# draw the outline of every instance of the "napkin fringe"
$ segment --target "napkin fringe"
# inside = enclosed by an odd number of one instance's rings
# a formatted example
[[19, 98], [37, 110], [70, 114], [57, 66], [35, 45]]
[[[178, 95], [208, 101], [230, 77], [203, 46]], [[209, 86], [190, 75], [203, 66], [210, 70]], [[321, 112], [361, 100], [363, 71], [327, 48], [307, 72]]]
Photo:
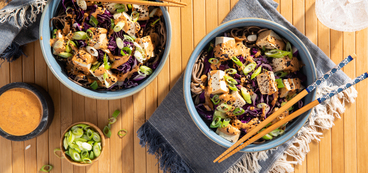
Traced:
[[[14, 19], [15, 26], [19, 29], [27, 25], [36, 21], [37, 15], [43, 11], [43, 9], [47, 2], [46, 0], [35, 0], [35, 1], [29, 4], [24, 4], [23, 7], [17, 8], [12, 8], [1, 10], [0, 11], [0, 23], [3, 23], [8, 21], [9, 20]], [[30, 7], [30, 13], [27, 13], [27, 11]]]
[[266, 151], [260, 151], [262, 152], [249, 153], [245, 154], [240, 160], [240, 161], [233, 166], [228, 170], [227, 169], [227, 173], [252, 173], [259, 172], [262, 168], [258, 163], [259, 160], [265, 160], [268, 158], [267, 153]]
[[138, 131], [137, 130], [138, 137], [140, 140], [140, 144], [143, 148], [147, 146], [148, 150], [148, 154], [149, 153], [156, 156], [156, 159], [159, 159], [158, 163], [160, 164], [160, 168], [164, 173], [168, 172], [175, 173], [192, 173], [193, 171], [192, 170], [185, 162], [180, 156], [177, 152], [169, 143], [160, 133], [155, 127], [148, 122], [146, 122], [146, 123], [142, 125]]
[[6, 61], [11, 62], [15, 60], [21, 56], [21, 55], [25, 55], [26, 56], [20, 47], [16, 42], [12, 42], [4, 51], [4, 52], [0, 54], [0, 68], [3, 62], [4, 63]]

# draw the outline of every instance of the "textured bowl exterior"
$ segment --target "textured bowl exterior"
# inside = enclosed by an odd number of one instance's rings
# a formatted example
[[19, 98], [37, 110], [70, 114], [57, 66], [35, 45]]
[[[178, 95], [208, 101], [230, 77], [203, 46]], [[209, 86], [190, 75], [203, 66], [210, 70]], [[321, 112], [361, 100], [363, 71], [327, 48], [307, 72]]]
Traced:
[[[307, 76], [307, 84], [310, 85], [317, 79], [316, 71], [312, 57], [306, 47], [300, 39], [285, 27], [274, 22], [268, 20], [257, 18], [244, 18], [240, 19], [234, 20], [225, 23], [216, 28], [203, 38], [194, 50], [188, 62], [184, 76], [184, 96], [186, 105], [191, 117], [197, 126], [202, 132], [206, 136], [211, 140], [221, 146], [228, 148], [234, 144], [219, 136], [211, 129], [206, 124], [196, 110], [191, 96], [190, 85], [193, 66], [202, 49], [212, 40], [217, 36], [232, 28], [250, 26], [257, 26], [271, 29], [289, 41], [294, 46], [298, 49], [301, 60], [305, 65], [302, 70]], [[285, 134], [273, 140], [260, 144], [252, 144], [242, 149], [243, 152], [256, 152], [270, 149], [279, 146], [288, 140], [296, 134], [306, 122], [310, 114], [310, 111], [308, 111], [295, 119], [293, 123], [289, 124], [286, 129]], [[315, 90], [304, 98], [304, 106], [315, 99]]]
[[77, 84], [70, 80], [63, 69], [59, 64], [52, 53], [50, 42], [51, 33], [52, 29], [50, 24], [50, 20], [56, 13], [58, 8], [61, 4], [61, 0], [55, 0], [53, 1], [48, 1], [43, 13], [41, 19], [39, 30], [40, 40], [40, 44], [43, 55], [47, 65], [58, 80], [70, 89], [77, 93], [90, 98], [105, 100], [109, 100], [118, 99], [130, 96], [138, 92], [143, 89], [151, 83], [157, 76], [162, 69], [168, 57], [171, 45], [172, 36], [172, 32], [170, 19], [169, 14], [166, 8], [160, 7], [162, 11], [164, 16], [167, 34], [167, 38], [165, 50], [160, 63], [153, 73], [139, 85], [128, 89], [124, 89], [116, 91], [94, 91], [83, 87]]

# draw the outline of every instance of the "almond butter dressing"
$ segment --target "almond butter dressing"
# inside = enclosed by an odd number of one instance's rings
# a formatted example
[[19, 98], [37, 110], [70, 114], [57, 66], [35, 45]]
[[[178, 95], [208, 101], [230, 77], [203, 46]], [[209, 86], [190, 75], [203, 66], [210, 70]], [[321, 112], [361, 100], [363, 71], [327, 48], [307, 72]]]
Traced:
[[16, 89], [11, 89], [3, 93], [0, 97], [0, 128], [7, 133], [16, 136], [21, 136], [29, 134], [37, 128], [40, 122], [42, 114], [42, 106], [37, 96], [29, 90], [21, 88], [14, 88]]

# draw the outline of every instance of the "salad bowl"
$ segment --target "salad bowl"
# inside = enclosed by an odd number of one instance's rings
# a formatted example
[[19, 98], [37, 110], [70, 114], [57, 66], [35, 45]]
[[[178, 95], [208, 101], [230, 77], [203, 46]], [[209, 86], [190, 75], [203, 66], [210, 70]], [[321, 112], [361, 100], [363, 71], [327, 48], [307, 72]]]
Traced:
[[[308, 50], [301, 40], [289, 30], [283, 26], [268, 20], [257, 18], [241, 18], [243, 19], [238, 19], [227, 22], [217, 27], [203, 38], [196, 47], [191, 55], [186, 68], [184, 76], [184, 90], [183, 88], [185, 102], [189, 113], [192, 119], [201, 132], [212, 141], [223, 147], [228, 148], [235, 144], [218, 135], [214, 130], [212, 130], [197, 111], [194, 104], [191, 91], [191, 83], [193, 67], [202, 50], [212, 41], [218, 36], [234, 28], [249, 26], [256, 26], [263, 28], [271, 29], [279, 35], [289, 41], [298, 51], [300, 59], [304, 65], [304, 66], [301, 70], [303, 74], [307, 76], [306, 86], [307, 86], [313, 83], [317, 79], [316, 71], [313, 60]], [[297, 118], [288, 124], [284, 134], [272, 140], [270, 140], [260, 144], [252, 144], [242, 149], [241, 152], [255, 152], [267, 150], [278, 146], [284, 143], [294, 136], [302, 127], [308, 119], [311, 111], [308, 111]], [[314, 100], [316, 93], [313, 91], [303, 99], [305, 105]]]

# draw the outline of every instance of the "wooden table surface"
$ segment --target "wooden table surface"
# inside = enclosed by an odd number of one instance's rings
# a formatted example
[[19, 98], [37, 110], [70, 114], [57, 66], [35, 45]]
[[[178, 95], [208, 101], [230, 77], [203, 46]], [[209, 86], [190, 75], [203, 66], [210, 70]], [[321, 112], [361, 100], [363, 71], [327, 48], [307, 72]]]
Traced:
[[[36, 138], [23, 142], [12, 142], [0, 137], [0, 173], [36, 173], [44, 164], [50, 164], [54, 166], [53, 173], [93, 173], [97, 172], [106, 173], [134, 172], [139, 173], [155, 173], [160, 172], [155, 157], [146, 153], [146, 149], [139, 146], [139, 140], [136, 136], [136, 131], [152, 114], [168, 93], [184, 70], [189, 57], [194, 47], [206, 34], [219, 25], [238, 0], [181, 0], [189, 5], [185, 8], [169, 8], [172, 25], [173, 34], [170, 58], [157, 78], [145, 89], [130, 97], [118, 100], [106, 101], [96, 100], [84, 97], [68, 89], [55, 78], [45, 63], [38, 41], [29, 44], [23, 49], [28, 57], [22, 57], [11, 63], [4, 62], [0, 69], [0, 87], [12, 82], [26, 82], [35, 83], [46, 89], [52, 97], [55, 105], [55, 114], [53, 122], [48, 131]], [[368, 158], [368, 125], [368, 81], [364, 81], [356, 86], [359, 93], [356, 103], [348, 106], [341, 119], [336, 120], [332, 130], [324, 131], [323, 139], [318, 143], [314, 142], [310, 144], [310, 151], [302, 165], [295, 166], [295, 172], [319, 172], [323, 173], [332, 172], [368, 172], [367, 162]], [[344, 68], [344, 72], [352, 78], [368, 70], [367, 43], [367, 29], [357, 32], [341, 32], [329, 29], [319, 22], [315, 15], [314, 0], [277, 0], [281, 14], [324, 51], [336, 64], [349, 54], [356, 53], [359, 57], [353, 62]], [[108, 118], [116, 109], [121, 109], [122, 113], [112, 128], [113, 137], [107, 140], [107, 145], [103, 157], [93, 165], [85, 167], [76, 167], [54, 156], [53, 150], [59, 147], [60, 135], [72, 122], [87, 121], [98, 125], [101, 129], [107, 124]], [[128, 133], [122, 140], [115, 135], [122, 128], [127, 129]], [[29, 150], [24, 148], [30, 146]]]

